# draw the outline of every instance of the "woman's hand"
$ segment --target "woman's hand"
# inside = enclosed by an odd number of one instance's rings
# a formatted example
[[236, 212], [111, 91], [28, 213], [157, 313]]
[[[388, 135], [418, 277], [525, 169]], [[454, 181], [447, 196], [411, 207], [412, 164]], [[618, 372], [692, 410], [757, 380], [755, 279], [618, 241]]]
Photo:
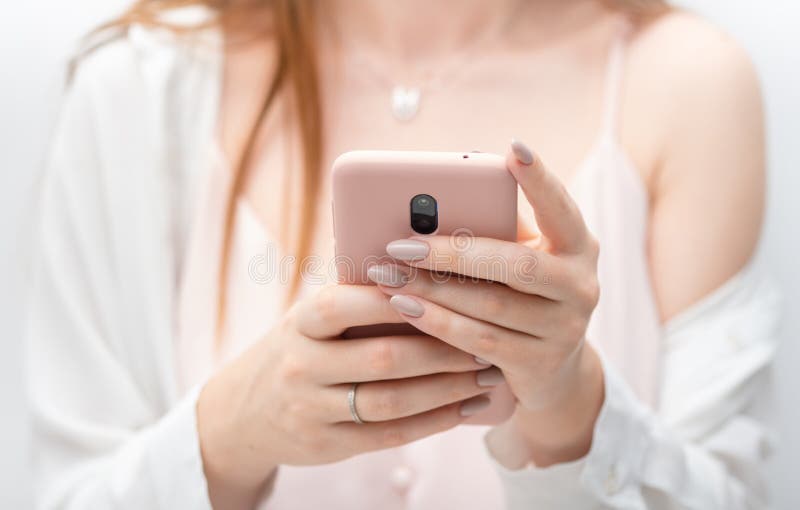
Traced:
[[[484, 394], [502, 380], [498, 369], [477, 361], [472, 355], [424, 335], [399, 336], [342, 340], [339, 336], [351, 326], [404, 322], [377, 287], [336, 285], [325, 288], [311, 298], [298, 302], [266, 337], [213, 377], [202, 390], [197, 407], [198, 430], [210, 497], [215, 508], [253, 508], [278, 464], [313, 465], [338, 461], [363, 452], [394, 447], [451, 428], [489, 404]], [[364, 424], [354, 424], [348, 405], [348, 391], [357, 381], [356, 410]]]
[[599, 297], [597, 277], [598, 244], [590, 234], [577, 207], [560, 181], [522, 144], [514, 142], [506, 163], [533, 207], [542, 235], [531, 241], [516, 243], [484, 238], [454, 238], [443, 236], [430, 236], [392, 242], [387, 247], [388, 254], [410, 266], [374, 266], [369, 275], [391, 298], [390, 303], [416, 328], [500, 368], [518, 400], [517, 409], [510, 422], [518, 434], [525, 438], [531, 460], [541, 465], [578, 458], [586, 453], [591, 443], [591, 432], [603, 399], [602, 371], [596, 354], [584, 341], [585, 330]]

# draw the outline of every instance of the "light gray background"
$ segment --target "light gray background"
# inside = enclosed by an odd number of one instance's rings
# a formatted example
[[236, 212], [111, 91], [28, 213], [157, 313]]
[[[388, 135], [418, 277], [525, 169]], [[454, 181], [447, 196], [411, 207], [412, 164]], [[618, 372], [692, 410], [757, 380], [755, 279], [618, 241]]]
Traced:
[[[0, 508], [21, 509], [30, 507], [30, 481], [27, 468], [20, 329], [25, 282], [21, 271], [27, 258], [23, 249], [31, 194], [58, 102], [63, 64], [78, 35], [122, 9], [128, 2], [121, 0], [27, 0], [4, 4], [0, 18], [0, 281], [0, 471]], [[800, 509], [800, 496], [797, 486], [800, 449], [800, 399], [796, 396], [800, 385], [800, 344], [800, 315], [795, 304], [800, 301], [800, 256], [800, 230], [797, 225], [800, 215], [800, 86], [800, 0], [680, 0], [680, 4], [689, 6], [729, 29], [751, 53], [761, 74], [766, 100], [770, 141], [770, 198], [767, 224], [761, 256], [783, 283], [788, 312], [782, 332], [784, 342], [776, 376], [780, 415], [779, 432], [783, 438], [772, 469], [776, 509]]]

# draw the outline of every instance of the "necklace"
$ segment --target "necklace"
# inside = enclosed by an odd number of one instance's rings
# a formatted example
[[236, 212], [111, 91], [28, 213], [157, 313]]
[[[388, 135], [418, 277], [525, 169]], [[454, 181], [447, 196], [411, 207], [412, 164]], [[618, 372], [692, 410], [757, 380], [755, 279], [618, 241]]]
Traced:
[[391, 97], [391, 111], [395, 119], [402, 122], [406, 122], [412, 120], [417, 114], [421, 97], [421, 87], [407, 87], [400, 85], [396, 85], [392, 88]]
[[[448, 60], [444, 65], [436, 66], [418, 73], [418, 77], [412, 85], [398, 83], [394, 76], [390, 74], [384, 62], [378, 62], [361, 51], [352, 51], [348, 52], [358, 61], [352, 67], [359, 69], [366, 70], [379, 87], [390, 90], [390, 111], [395, 120], [399, 122], [408, 122], [414, 119], [419, 111], [423, 95], [436, 91], [444, 89], [447, 84], [453, 82], [457, 76], [459, 71], [463, 71], [467, 66], [467, 62], [473, 64], [477, 61], [473, 58], [478, 49], [487, 45], [504, 33], [514, 18], [513, 14], [506, 19], [502, 19], [492, 28], [486, 29], [482, 35], [472, 41], [464, 50]], [[334, 27], [335, 35], [340, 35]]]

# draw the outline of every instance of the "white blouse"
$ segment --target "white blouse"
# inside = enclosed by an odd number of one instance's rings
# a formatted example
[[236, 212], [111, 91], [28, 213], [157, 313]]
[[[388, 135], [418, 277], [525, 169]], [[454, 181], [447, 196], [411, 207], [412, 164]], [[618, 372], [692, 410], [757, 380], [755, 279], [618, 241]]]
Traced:
[[[134, 27], [129, 34], [104, 45], [81, 62], [66, 96], [51, 151], [42, 197], [37, 268], [31, 292], [28, 350], [38, 506], [44, 509], [210, 509], [196, 430], [195, 406], [200, 384], [183, 393], [178, 380], [175, 342], [177, 295], [196, 196], [208, 172], [207, 149], [215, 131], [221, 57], [213, 32], [180, 42], [161, 32]], [[532, 466], [512, 472], [495, 463], [509, 509], [546, 508], [679, 508], [732, 510], [765, 507], [763, 464], [769, 451], [768, 431], [751, 409], [764, 392], [763, 382], [775, 353], [779, 300], [774, 290], [751, 264], [706, 298], [663, 326], [658, 403], [653, 406], [638, 397], [625, 374], [604, 358], [606, 398], [595, 428], [591, 452], [581, 460], [542, 469]]]

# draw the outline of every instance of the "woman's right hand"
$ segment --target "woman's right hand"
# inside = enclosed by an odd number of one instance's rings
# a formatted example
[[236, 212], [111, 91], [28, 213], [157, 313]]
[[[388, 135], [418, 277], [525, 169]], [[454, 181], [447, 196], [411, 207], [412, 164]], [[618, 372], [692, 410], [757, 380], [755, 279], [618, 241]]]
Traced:
[[[347, 328], [364, 325], [406, 322], [389, 304], [385, 295], [374, 286], [332, 285], [295, 304], [270, 333], [210, 379], [198, 397], [197, 416], [201, 450], [212, 503], [215, 508], [248, 508], [254, 505], [278, 465], [318, 465], [345, 459], [360, 453], [394, 447], [452, 428], [489, 404], [483, 394], [503, 380], [499, 370], [476, 360], [473, 356], [426, 335], [408, 335], [341, 340], [340, 336]], [[357, 411], [364, 424], [353, 423], [346, 397], [353, 383], [359, 383], [356, 394]]]

